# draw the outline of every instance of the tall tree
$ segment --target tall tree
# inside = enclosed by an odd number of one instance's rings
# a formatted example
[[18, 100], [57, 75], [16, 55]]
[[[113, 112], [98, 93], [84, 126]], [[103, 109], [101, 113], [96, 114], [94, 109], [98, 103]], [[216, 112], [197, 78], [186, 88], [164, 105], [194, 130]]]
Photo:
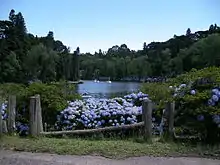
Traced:
[[189, 27], [186, 32], [186, 36], [190, 36], [191, 34], [191, 29]]

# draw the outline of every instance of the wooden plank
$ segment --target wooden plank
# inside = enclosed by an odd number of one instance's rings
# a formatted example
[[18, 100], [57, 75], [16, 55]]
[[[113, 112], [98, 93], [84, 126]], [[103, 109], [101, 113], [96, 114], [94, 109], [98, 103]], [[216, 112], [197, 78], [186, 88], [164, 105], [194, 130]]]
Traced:
[[139, 123], [127, 125], [115, 126], [113, 126], [107, 127], [95, 129], [89, 129], [81, 130], [65, 131], [61, 131], [45, 132], [41, 132], [42, 135], [64, 135], [62, 134], [71, 135], [75, 135], [84, 134], [95, 133], [109, 131], [113, 131], [127, 129], [133, 129], [139, 127], [143, 127], [144, 125], [144, 123], [142, 122]]

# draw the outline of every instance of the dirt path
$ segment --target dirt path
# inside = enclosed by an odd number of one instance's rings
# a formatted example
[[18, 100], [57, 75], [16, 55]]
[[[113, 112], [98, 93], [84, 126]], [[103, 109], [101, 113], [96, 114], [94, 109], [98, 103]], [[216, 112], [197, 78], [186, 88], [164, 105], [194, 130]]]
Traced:
[[11, 151], [0, 151], [0, 165], [220, 165], [220, 160], [203, 159], [199, 158], [166, 158], [158, 157], [160, 158], [148, 157], [142, 157], [130, 158], [123, 160], [114, 160], [101, 157], [91, 156], [68, 156], [51, 154], [39, 153], [16, 152]]

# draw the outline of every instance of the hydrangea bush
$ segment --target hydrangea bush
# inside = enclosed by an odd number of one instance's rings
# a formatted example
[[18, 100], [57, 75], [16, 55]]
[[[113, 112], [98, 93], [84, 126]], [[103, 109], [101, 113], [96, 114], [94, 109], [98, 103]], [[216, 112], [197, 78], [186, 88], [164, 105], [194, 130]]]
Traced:
[[[194, 69], [190, 72], [179, 76], [173, 79], [168, 80], [168, 82], [163, 84], [163, 86], [166, 86], [170, 89], [167, 91], [162, 93], [158, 92], [157, 86], [162, 86], [159, 84], [154, 83], [154, 87], [149, 90], [157, 91], [153, 97], [157, 98], [162, 97], [157, 95], [168, 96], [163, 99], [154, 99], [159, 106], [161, 102], [165, 102], [171, 100], [175, 100], [176, 104], [175, 128], [181, 128], [182, 134], [186, 134], [199, 135], [201, 139], [205, 140], [207, 142], [214, 142], [220, 141], [220, 119], [220, 106], [219, 102], [220, 98], [220, 68], [213, 67], [209, 68], [205, 68], [201, 70], [196, 70]], [[157, 110], [161, 115], [162, 107], [158, 106], [159, 107]], [[145, 87], [144, 89], [149, 89]], [[147, 90], [142, 91], [147, 92]], [[167, 95], [172, 94], [169, 96]], [[145, 85], [148, 86], [148, 84]]]
[[[142, 108], [141, 104], [144, 99], [148, 99], [148, 95], [141, 92], [137, 93], [134, 93], [127, 95], [123, 98], [117, 97], [119, 98], [105, 99], [100, 99], [90, 98], [86, 100], [77, 100], [73, 102], [69, 102], [69, 106], [60, 113], [57, 117], [57, 124], [56, 122], [57, 129], [67, 130], [80, 129], [88, 129], [105, 127], [110, 126], [117, 126], [129, 124], [134, 124], [142, 121]], [[153, 116], [152, 120], [155, 121], [155, 119]]]

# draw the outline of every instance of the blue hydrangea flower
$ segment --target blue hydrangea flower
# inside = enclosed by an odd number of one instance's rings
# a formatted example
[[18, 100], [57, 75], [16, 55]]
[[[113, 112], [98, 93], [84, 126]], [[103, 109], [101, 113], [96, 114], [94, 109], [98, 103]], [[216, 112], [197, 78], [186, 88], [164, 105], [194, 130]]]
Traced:
[[213, 122], [217, 124], [220, 124], [220, 115], [213, 115], [212, 119], [213, 117]]
[[217, 95], [213, 95], [212, 98], [213, 101], [218, 102], [219, 101], [219, 97]]
[[194, 90], [192, 90], [190, 91], [191, 95], [195, 95], [196, 93], [196, 91]]
[[187, 87], [186, 86], [186, 84], [182, 84], [178, 87], [181, 88]]
[[204, 121], [204, 119], [205, 119], [203, 115], [198, 115], [197, 118], [198, 121]]
[[219, 90], [215, 88], [216, 89], [212, 89], [212, 92], [215, 96], [219, 91]]
[[213, 106], [215, 106], [215, 102], [211, 99], [208, 100], [208, 105]]

